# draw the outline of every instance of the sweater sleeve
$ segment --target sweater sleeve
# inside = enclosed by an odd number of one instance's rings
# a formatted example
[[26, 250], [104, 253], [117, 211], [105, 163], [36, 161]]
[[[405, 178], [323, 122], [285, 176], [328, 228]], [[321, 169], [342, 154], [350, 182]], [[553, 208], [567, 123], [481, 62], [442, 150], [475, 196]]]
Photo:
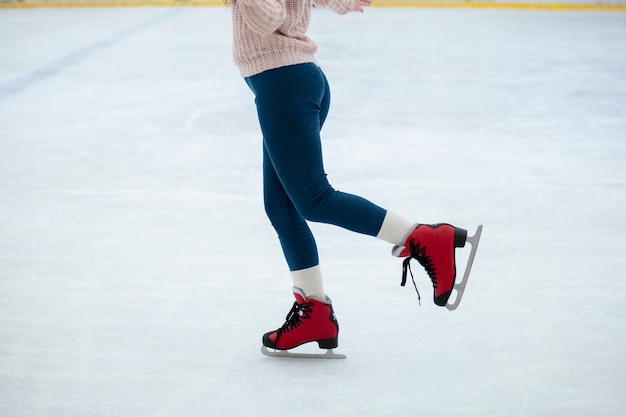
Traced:
[[355, 4], [355, 0], [313, 0], [313, 2], [317, 7], [328, 8], [341, 15], [354, 11]]
[[242, 16], [247, 26], [252, 30], [260, 34], [267, 35], [272, 33], [278, 29], [286, 19], [286, 10], [284, 0], [236, 0], [239, 4]]

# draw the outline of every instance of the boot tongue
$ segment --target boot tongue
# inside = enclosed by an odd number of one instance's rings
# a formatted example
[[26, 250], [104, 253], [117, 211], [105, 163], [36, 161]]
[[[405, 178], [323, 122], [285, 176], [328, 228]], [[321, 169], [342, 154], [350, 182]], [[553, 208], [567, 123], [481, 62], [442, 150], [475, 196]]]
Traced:
[[293, 293], [296, 300], [299, 304], [301, 304], [305, 302], [306, 298], [304, 292], [300, 289], [296, 287], [293, 287]]

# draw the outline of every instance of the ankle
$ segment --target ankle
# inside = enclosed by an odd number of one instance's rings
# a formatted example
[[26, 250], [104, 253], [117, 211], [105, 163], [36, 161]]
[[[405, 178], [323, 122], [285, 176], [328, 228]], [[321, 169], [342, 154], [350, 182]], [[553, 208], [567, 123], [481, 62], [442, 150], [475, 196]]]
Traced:
[[403, 245], [408, 237], [416, 227], [417, 225], [392, 212], [388, 211], [384, 219], [376, 238], [395, 245]]
[[326, 299], [320, 265], [317, 265], [312, 267], [295, 271], [291, 271], [291, 274], [293, 282], [293, 287], [299, 289], [303, 294], [305, 298], [313, 298], [321, 301]]

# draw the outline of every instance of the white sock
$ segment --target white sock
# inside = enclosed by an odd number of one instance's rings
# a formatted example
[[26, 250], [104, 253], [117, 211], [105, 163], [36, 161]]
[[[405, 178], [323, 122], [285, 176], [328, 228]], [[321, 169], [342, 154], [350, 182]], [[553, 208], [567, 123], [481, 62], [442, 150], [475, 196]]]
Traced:
[[317, 265], [312, 267], [300, 270], [291, 271], [291, 275], [293, 280], [293, 286], [302, 290], [302, 291], [307, 298], [312, 297], [321, 300], [325, 300], [326, 296], [324, 290], [320, 265]]
[[409, 221], [394, 213], [387, 211], [386, 215], [379, 231], [376, 237], [377, 238], [392, 244], [401, 246], [405, 244], [407, 238], [415, 228], [416, 224]]

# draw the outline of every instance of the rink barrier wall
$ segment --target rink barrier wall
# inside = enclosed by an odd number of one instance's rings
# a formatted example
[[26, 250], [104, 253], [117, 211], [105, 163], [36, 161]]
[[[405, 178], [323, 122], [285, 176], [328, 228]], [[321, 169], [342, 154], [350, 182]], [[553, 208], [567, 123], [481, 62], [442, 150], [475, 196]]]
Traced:
[[[626, 0], [618, 0], [614, 2], [600, 3], [579, 3], [575, 1], [559, 3], [539, 2], [530, 3], [513, 1], [509, 2], [501, 1], [397, 1], [378, 0], [373, 3], [371, 7], [446, 8], [502, 9], [521, 10], [581, 11], [626, 11]], [[169, 7], [197, 7], [218, 6], [225, 7], [224, 1], [219, 0], [166, 0], [162, 1], [156, 0], [112, 1], [86, 1], [82, 0], [68, 1], [24, 1], [0, 0], [0, 8], [53, 8], [76, 7], [141, 7], [154, 6]]]

